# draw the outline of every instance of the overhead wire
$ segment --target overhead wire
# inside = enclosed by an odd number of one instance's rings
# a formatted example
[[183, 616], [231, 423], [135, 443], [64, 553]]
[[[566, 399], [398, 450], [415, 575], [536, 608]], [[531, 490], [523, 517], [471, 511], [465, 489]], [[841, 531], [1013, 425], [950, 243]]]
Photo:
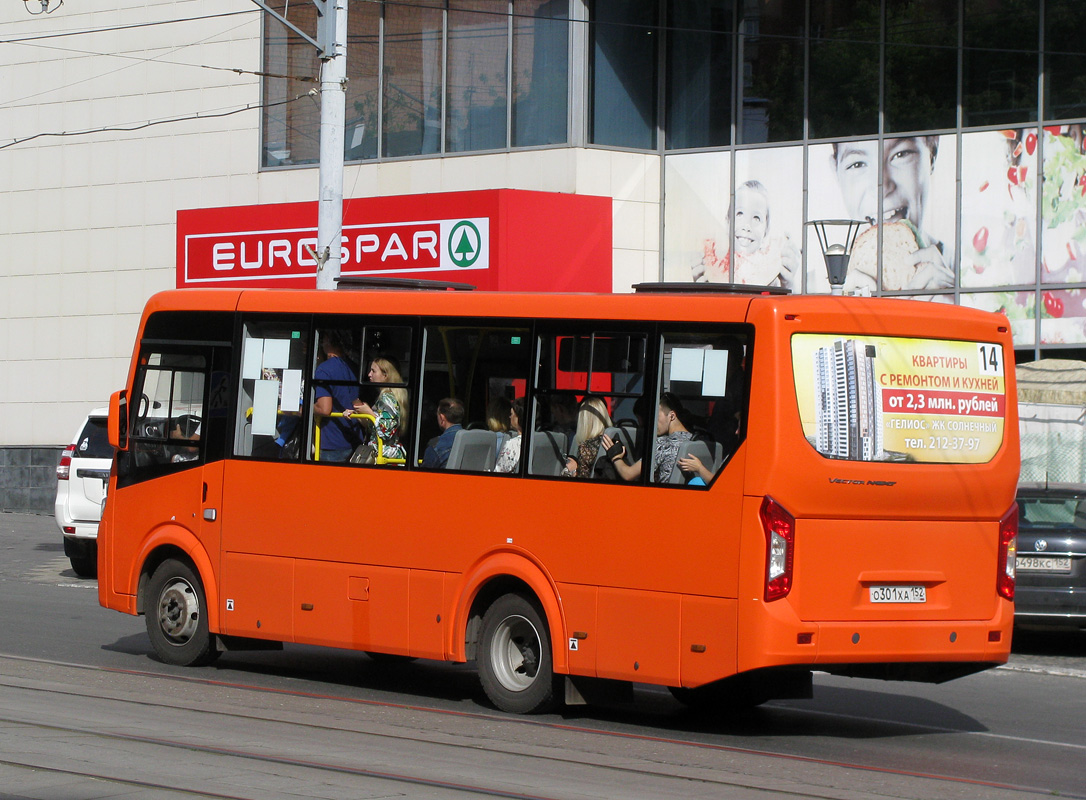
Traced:
[[106, 27], [55, 32], [30, 36], [0, 39], [0, 44], [13, 44], [52, 38], [61, 38], [65, 37], [117, 31], [163, 25], [198, 21], [242, 15], [247, 15], [259, 12], [259, 7], [251, 10], [228, 12], [191, 17], [139, 23], [133, 23]]
[[[49, 93], [63, 90], [90, 81], [105, 77], [130, 68], [136, 65], [130, 64], [60, 86], [17, 98], [13, 98], [0, 104], [0, 108], [8, 107], [32, 98], [37, 98]], [[175, 47], [159, 56], [151, 57], [141, 61], [139, 63], [159, 62], [167, 56], [180, 51], [188, 47], [205, 43], [215, 38], [239, 29], [248, 23], [243, 23], [226, 30], [213, 33], [202, 39]]]
[[[88, 55], [131, 59], [139, 64], [156, 63], [229, 71], [240, 75], [249, 74], [270, 77], [285, 77], [242, 68], [224, 67], [202, 64], [188, 64], [166, 60], [167, 56], [193, 46], [203, 44], [243, 27], [248, 21], [223, 31], [218, 31], [198, 41], [187, 43], [168, 50], [160, 55], [147, 57], [112, 53], [98, 53], [41, 44], [40, 41], [66, 35], [96, 33], [157, 25], [251, 14], [251, 10], [173, 20], [128, 25], [14, 39], [0, 40], [0, 44], [17, 44], [55, 49], [65, 52], [83, 52]], [[269, 103], [251, 103], [239, 108], [203, 112], [175, 117], [102, 126], [87, 130], [42, 132], [27, 136], [15, 138], [0, 145], [1, 150], [37, 139], [47, 137], [81, 136], [107, 132], [132, 132], [155, 126], [199, 119], [220, 118], [247, 111], [274, 107], [288, 104], [310, 95], [303, 93], [286, 100]], [[67, 84], [1, 103], [0, 107], [10, 106], [30, 98], [70, 88], [79, 84], [103, 78], [131, 68], [137, 64], [128, 64], [123, 66]]]
[[122, 124], [77, 131], [53, 132], [42, 132], [1, 144], [0, 149], [4, 149], [36, 139], [44, 137], [57, 137], [80, 136], [106, 132], [132, 132], [159, 125], [202, 119], [217, 118], [225, 117], [252, 110], [270, 108], [288, 104], [309, 96], [307, 92], [285, 100], [268, 103], [248, 104], [244, 107], [218, 112], [198, 112], [194, 114], [178, 117], [135, 123]]

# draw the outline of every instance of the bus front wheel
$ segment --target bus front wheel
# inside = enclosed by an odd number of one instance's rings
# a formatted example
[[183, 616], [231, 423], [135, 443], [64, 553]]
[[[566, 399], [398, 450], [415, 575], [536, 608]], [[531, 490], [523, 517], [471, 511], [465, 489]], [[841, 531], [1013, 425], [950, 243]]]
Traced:
[[508, 594], [498, 598], [488, 609], [483, 617], [478, 665], [481, 684], [488, 698], [501, 710], [512, 713], [529, 714], [547, 712], [556, 705], [557, 681], [552, 668], [552, 650], [547, 626], [542, 612], [533, 602], [518, 594]]
[[200, 579], [190, 566], [178, 560], [168, 559], [156, 568], [148, 585], [144, 607], [148, 634], [155, 652], [164, 663], [181, 666], [199, 666], [211, 663], [219, 655], [209, 631], [206, 610], [206, 598]]

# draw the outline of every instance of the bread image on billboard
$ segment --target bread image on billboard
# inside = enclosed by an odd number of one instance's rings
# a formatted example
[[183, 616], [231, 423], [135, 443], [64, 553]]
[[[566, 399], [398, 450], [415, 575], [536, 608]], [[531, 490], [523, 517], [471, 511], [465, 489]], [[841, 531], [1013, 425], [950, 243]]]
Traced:
[[[882, 240], [883, 266], [882, 287], [887, 290], [907, 289], [918, 268], [914, 253], [925, 246], [922, 235], [910, 221], [904, 220], [882, 225]], [[877, 284], [879, 226], [872, 226], [860, 234], [855, 241], [849, 261], [849, 269], [845, 284], [845, 291], [864, 289], [873, 291]]]

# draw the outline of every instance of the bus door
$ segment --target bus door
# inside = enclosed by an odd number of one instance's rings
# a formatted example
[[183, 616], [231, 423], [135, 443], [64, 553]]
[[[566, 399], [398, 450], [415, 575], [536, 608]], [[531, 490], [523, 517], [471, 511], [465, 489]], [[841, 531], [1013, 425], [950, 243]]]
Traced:
[[[222, 497], [223, 457], [229, 410], [229, 346], [201, 343], [145, 342], [140, 353], [138, 369], [129, 402], [130, 418], [128, 447], [118, 459], [118, 493], [125, 494], [126, 524], [135, 526], [141, 535], [124, 539], [136, 549], [149, 537], [164, 537], [194, 554], [200, 551], [216, 565], [219, 542], [219, 509]], [[132, 569], [134, 552], [112, 560], [116, 570]], [[115, 586], [130, 586], [131, 575], [114, 574]]]

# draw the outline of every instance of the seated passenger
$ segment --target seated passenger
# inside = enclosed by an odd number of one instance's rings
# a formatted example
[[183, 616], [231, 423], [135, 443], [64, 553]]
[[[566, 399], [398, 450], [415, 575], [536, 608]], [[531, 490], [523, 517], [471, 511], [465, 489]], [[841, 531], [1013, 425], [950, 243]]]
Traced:
[[577, 416], [577, 424], [571, 449], [571, 455], [567, 457], [567, 464], [562, 474], [567, 477], [591, 478], [601, 443], [606, 437], [604, 431], [613, 424], [605, 403], [601, 397], [586, 396], [581, 403]]
[[715, 474], [695, 455], [689, 455], [685, 457], [678, 459], [677, 464], [678, 468], [686, 475], [691, 476], [687, 483], [689, 485], [707, 486], [710, 482]]
[[502, 434], [504, 440], [512, 429], [511, 423], [512, 401], [503, 396], [496, 396], [489, 403], [487, 409], [487, 426], [490, 431]]
[[[680, 400], [670, 392], [665, 392], [660, 398], [653, 452], [653, 482], [658, 483], [667, 483], [676, 464], [680, 445], [693, 439], [693, 435], [684, 423], [685, 411]], [[626, 480], [635, 480], [641, 475], [642, 467], [641, 459], [632, 465], [624, 462], [625, 448], [605, 434], [601, 439], [611, 461], [620, 476]]]
[[[373, 407], [359, 399], [353, 402], [353, 412], [373, 416], [376, 420], [369, 430], [365, 444], [371, 446], [375, 456], [377, 452], [376, 438], [381, 440], [381, 454], [384, 458], [401, 459], [406, 457], [405, 447], [400, 441], [401, 432], [406, 425], [408, 410], [408, 392], [402, 387], [382, 388]], [[371, 383], [404, 383], [398, 368], [390, 358], [381, 356], [372, 360], [368, 374], [368, 378]], [[349, 418], [352, 412], [348, 410], [344, 415]]]
[[421, 466], [428, 468], [444, 468], [447, 464], [456, 434], [461, 430], [465, 412], [463, 403], [455, 398], [444, 398], [439, 402], [437, 410], [437, 423], [443, 432], [426, 448]]
[[550, 425], [546, 429], [563, 434], [565, 438], [564, 444], [572, 448], [572, 441], [575, 434], [575, 428], [577, 420], [578, 406], [573, 396], [563, 394], [551, 396], [548, 403], [548, 408], [550, 416]]
[[526, 402], [522, 396], [513, 401], [510, 411], [510, 438], [506, 439], [498, 455], [494, 471], [502, 473], [516, 472], [519, 467], [523, 438], [522, 421]]

